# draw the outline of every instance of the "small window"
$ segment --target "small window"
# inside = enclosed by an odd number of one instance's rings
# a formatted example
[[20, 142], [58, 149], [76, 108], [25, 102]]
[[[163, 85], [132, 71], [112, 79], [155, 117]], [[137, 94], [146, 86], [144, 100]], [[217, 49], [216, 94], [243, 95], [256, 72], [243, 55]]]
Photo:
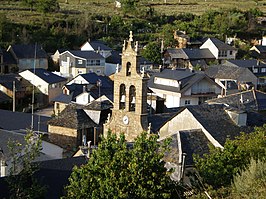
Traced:
[[96, 65], [100, 65], [100, 60], [96, 60]]
[[185, 105], [190, 105], [190, 100], [185, 100]]
[[101, 73], [101, 70], [97, 70], [96, 73], [99, 74]]
[[233, 53], [233, 51], [230, 51], [230, 55], [234, 54]]
[[78, 70], [78, 74], [82, 74], [84, 72], [82, 70]]
[[258, 68], [254, 68], [253, 71], [253, 73], [258, 73]]
[[58, 103], [56, 103], [56, 109], [59, 109], [60, 108], [60, 104]]
[[266, 72], [266, 68], [261, 68], [261, 72], [264, 73]]
[[82, 64], [83, 63], [82, 60], [78, 60], [78, 64]]

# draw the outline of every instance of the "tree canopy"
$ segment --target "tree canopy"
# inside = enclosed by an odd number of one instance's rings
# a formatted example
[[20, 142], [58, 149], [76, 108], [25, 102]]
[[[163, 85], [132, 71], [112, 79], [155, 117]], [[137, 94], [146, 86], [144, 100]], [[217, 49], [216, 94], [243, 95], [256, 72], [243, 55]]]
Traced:
[[102, 141], [99, 145], [98, 149], [94, 151], [89, 159], [87, 164], [79, 168], [75, 167], [69, 179], [70, 184], [66, 188], [66, 194], [65, 198], [93, 198], [91, 199], [100, 198], [170, 198], [173, 194], [173, 182], [170, 180], [169, 173], [164, 166], [165, 163], [162, 160], [164, 153], [167, 150], [168, 142], [160, 145], [157, 141], [158, 135], [148, 135], [147, 133], [143, 133], [138, 137], [133, 145], [129, 147], [123, 134], [118, 137], [110, 132], [105, 139], [104, 137]]
[[224, 146], [223, 150], [219, 148], [211, 148], [210, 154], [205, 154], [202, 158], [198, 157], [195, 158], [196, 166], [199, 173], [203, 180], [203, 182], [208, 184], [215, 188], [219, 188], [223, 186], [230, 186], [235, 175], [239, 174], [241, 170], [245, 169], [252, 159], [257, 160], [266, 160], [266, 138], [265, 140], [266, 132], [266, 124], [262, 127], [255, 128], [255, 131], [249, 134], [242, 134], [234, 140], [227, 140]]

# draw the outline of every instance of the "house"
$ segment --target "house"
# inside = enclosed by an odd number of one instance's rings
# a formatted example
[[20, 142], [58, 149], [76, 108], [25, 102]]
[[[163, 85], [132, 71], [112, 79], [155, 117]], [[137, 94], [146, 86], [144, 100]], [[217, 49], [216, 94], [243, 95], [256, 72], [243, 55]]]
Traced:
[[39, 68], [48, 69], [48, 57], [46, 53], [43, 48], [39, 45], [30, 45], [18, 44], [16, 45], [10, 45], [7, 50], [7, 52], [11, 52], [10, 53], [15, 60], [19, 72], [25, 70], [35, 68]]
[[113, 49], [107, 46], [104, 42], [96, 40], [97, 41], [90, 41], [92, 42], [87, 41], [81, 46], [80, 50], [83, 51], [93, 51], [98, 53], [104, 57], [105, 58], [109, 57], [110, 56], [112, 51], [113, 51]]
[[106, 96], [109, 100], [113, 101], [113, 83], [108, 77], [104, 76], [100, 76], [94, 73], [88, 73], [86, 74], [81, 74], [76, 77], [69, 82], [64, 86], [63, 87], [63, 92], [53, 100], [54, 102], [54, 110], [55, 114], [57, 114], [61, 112], [68, 104], [73, 103], [81, 105], [86, 105], [89, 103], [102, 96]]
[[234, 59], [236, 58], [237, 50], [237, 49], [215, 38], [208, 38], [200, 47], [200, 49], [209, 49], [216, 59], [217, 60], [221, 60]]
[[58, 65], [59, 64], [59, 60], [60, 56], [63, 52], [67, 51], [67, 49], [60, 49], [56, 50], [56, 52], [52, 55], [51, 56], [51, 57], [55, 65]]
[[262, 92], [258, 90], [253, 89], [251, 90], [244, 91], [237, 93], [236, 93], [219, 98], [207, 100], [206, 102], [209, 104], [223, 104], [232, 107], [249, 111], [265, 111], [266, 109], [266, 93]]
[[41, 101], [37, 101], [43, 105], [46, 105], [52, 101], [52, 99], [59, 95], [61, 93], [63, 85], [66, 83], [66, 79], [51, 72], [41, 68], [39, 68], [34, 70], [30, 69], [20, 72], [19, 75], [30, 82], [33, 85], [37, 88], [42, 95], [43, 99], [38, 99]]
[[174, 34], [174, 38], [178, 43], [177, 49], [178, 48], [199, 48], [202, 43], [201, 41], [190, 38], [190, 36], [185, 33], [187, 32], [183, 31], [175, 31]]
[[[198, 64], [202, 69], [206, 68], [207, 64], [208, 63], [215, 60], [216, 59], [209, 49], [203, 49], [191, 48], [193, 49], [183, 48], [179, 49], [173, 48], [169, 48], [171, 49], [167, 49], [164, 53], [164, 65], [172, 67], [181, 68], [189, 68], [193, 69], [193, 65]], [[198, 62], [197, 63], [193, 63], [196, 62]]]
[[[180, 109], [173, 113], [169, 113], [150, 115], [148, 119], [153, 132], [157, 132], [160, 136], [160, 140], [164, 140], [165, 138], [172, 137], [169, 154], [167, 154], [165, 158], [167, 167], [176, 169], [171, 178], [178, 181], [182, 178], [184, 172], [189, 171], [194, 164], [193, 159], [193, 153], [201, 156], [205, 153], [208, 153], [209, 145], [216, 147], [223, 148], [226, 139], [233, 139], [242, 132], [249, 133], [253, 131], [255, 126], [263, 125], [266, 120], [261, 114], [251, 113], [232, 108], [219, 104], [208, 105], [203, 104], [198, 106], [188, 106]], [[259, 117], [261, 121], [257, 120]]]
[[190, 105], [197, 105], [202, 103], [206, 100], [216, 97], [221, 94], [221, 87], [203, 73], [196, 73], [189, 70], [178, 69], [176, 70], [166, 69], [159, 73], [155, 73], [150, 79], [148, 83], [149, 90], [152, 90], [155, 95], [161, 97], [166, 101], [164, 103], [167, 108], [178, 107]]
[[87, 137], [93, 137], [95, 129], [98, 125], [88, 116], [82, 108], [74, 104], [70, 104], [56, 117], [50, 120], [48, 124], [49, 124], [48, 128], [49, 134], [49, 140], [53, 143], [62, 147], [65, 149], [71, 150], [74, 146], [75, 147], [81, 146], [83, 137], [84, 134]]
[[83, 74], [91, 72], [97, 73], [99, 75], [104, 75], [105, 73], [105, 60], [103, 56], [93, 51], [79, 51], [75, 50], [77, 51], [66, 51], [60, 54], [59, 62], [60, 70], [61, 74], [66, 77], [75, 77], [80, 74]]
[[[0, 75], [0, 91], [5, 94], [10, 98], [15, 100], [15, 104], [14, 105], [20, 109], [21, 109], [28, 105], [30, 96], [31, 96], [31, 92], [32, 88], [30, 83], [17, 74], [9, 73], [11, 74], [6, 74]], [[15, 99], [14, 96], [14, 90], [15, 92]]]
[[226, 96], [228, 94], [236, 93], [242, 90], [247, 90], [253, 88], [257, 89], [257, 84], [258, 80], [256, 76], [247, 68], [246, 68], [231, 66], [220, 64], [221, 65], [217, 65], [211, 66], [205, 70], [205, 74], [209, 76], [211, 78], [215, 80], [215, 82], [221, 86], [223, 90], [222, 91], [222, 96]]
[[1, 49], [0, 47], [0, 74], [4, 74], [17, 72], [18, 68], [17, 67], [16, 60], [12, 57], [11, 53]]
[[225, 65], [230, 66], [234, 66], [238, 67], [247, 68], [258, 78], [258, 84], [265, 84], [266, 82], [266, 63], [259, 60], [252, 59], [250, 60], [228, 60], [223, 63]]
[[250, 48], [251, 56], [255, 58], [256, 59], [266, 59], [266, 36], [263, 36], [262, 40], [260, 40], [258, 45], [254, 45], [254, 46]]

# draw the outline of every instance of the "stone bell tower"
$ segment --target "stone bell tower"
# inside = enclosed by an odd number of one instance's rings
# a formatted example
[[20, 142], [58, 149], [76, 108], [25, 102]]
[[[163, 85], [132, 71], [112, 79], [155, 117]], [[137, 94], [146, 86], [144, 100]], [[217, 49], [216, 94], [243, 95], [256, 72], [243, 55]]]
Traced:
[[115, 74], [114, 79], [114, 106], [112, 111], [112, 115], [107, 121], [104, 125], [104, 134], [106, 135], [109, 129], [114, 133], [119, 134], [124, 133], [127, 141], [131, 142], [141, 133], [148, 130], [147, 109], [147, 83], [148, 79], [147, 75], [144, 71], [144, 69], [140, 69], [138, 42], [133, 43], [133, 38], [132, 31], [130, 31], [129, 41], [124, 41], [122, 53], [122, 67], [120, 71]]

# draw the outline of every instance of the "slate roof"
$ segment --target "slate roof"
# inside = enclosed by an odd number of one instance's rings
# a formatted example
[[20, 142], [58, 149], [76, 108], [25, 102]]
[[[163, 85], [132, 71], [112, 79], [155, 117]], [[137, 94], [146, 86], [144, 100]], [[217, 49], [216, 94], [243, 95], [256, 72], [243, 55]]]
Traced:
[[[45, 186], [47, 189], [44, 199], [57, 199], [64, 195], [64, 187], [69, 184], [68, 178], [69, 178], [72, 172], [74, 166], [78, 166], [79, 167], [82, 165], [86, 164], [87, 161], [84, 156], [79, 156], [81, 157], [74, 157], [61, 159], [44, 161], [40, 162], [37, 163], [39, 168], [39, 169], [35, 174], [35, 176], [40, 184]], [[8, 191], [8, 187], [7, 183], [6, 178], [0, 178], [0, 198], [9, 198]]]
[[266, 64], [263, 63], [257, 60], [253, 59], [251, 60], [228, 60], [223, 64], [225, 65], [232, 66], [236, 66], [245, 68], [262, 67], [266, 67]]
[[235, 67], [231, 66], [221, 65], [215, 65], [210, 67], [205, 70], [205, 75], [206, 73], [209, 77], [214, 78], [227, 79], [238, 80], [239, 78], [240, 77], [246, 73], [248, 73], [252, 74], [249, 70], [248, 68]]
[[[24, 129], [22, 130], [30, 129], [31, 125], [32, 114], [31, 113], [15, 112], [0, 109], [0, 129], [11, 130], [19, 130]], [[38, 129], [42, 132], [48, 132], [48, 128], [47, 123], [50, 118], [50, 117], [43, 116], [39, 116], [34, 114], [34, 131], [38, 131]]]
[[171, 113], [166, 113], [154, 114], [148, 115], [148, 123], [151, 123], [151, 131], [155, 133], [171, 118], [177, 114], [174, 112], [169, 112]]
[[40, 45], [32, 45], [20, 44], [16, 44], [18, 45], [11, 45], [11, 47], [13, 50], [18, 59], [24, 59], [31, 58], [35, 58], [35, 46], [36, 46], [36, 58], [46, 58], [48, 57], [46, 53], [42, 48]]
[[258, 45], [254, 46], [261, 52], [259, 53], [266, 53], [266, 46]]
[[93, 101], [87, 105], [83, 107], [85, 108], [83, 109], [92, 110], [104, 110], [108, 109], [113, 108], [113, 104], [108, 100], [98, 101], [95, 100]]
[[[148, 83], [148, 87], [152, 89], [152, 88], [169, 91], [174, 92], [182, 93], [199, 81], [205, 78], [206, 78], [214, 84], [217, 84], [213, 81], [203, 73], [195, 73], [188, 71], [190, 70], [184, 70], [178, 69], [176, 70], [166, 69], [159, 73], [155, 73], [149, 80]], [[181, 89], [176, 87], [163, 85], [155, 83], [154, 84], [154, 79], [155, 77], [159, 77], [162, 78], [175, 80], [181, 82]]]
[[193, 165], [194, 163], [193, 158], [193, 154], [200, 155], [202, 158], [203, 154], [209, 153], [209, 144], [211, 144], [211, 143], [207, 138], [204, 133], [200, 130], [194, 129], [196, 130], [184, 131], [180, 131], [180, 135], [182, 152], [185, 153], [186, 153], [185, 161], [186, 165]]
[[[62, 82], [67, 80], [66, 78], [59, 76], [51, 72], [41, 68], [36, 68], [35, 71], [35, 75], [37, 76], [49, 84], [52, 84]], [[34, 69], [27, 69], [33, 73], [34, 71]]]
[[249, 126], [240, 127], [235, 124], [231, 119], [224, 109], [224, 105], [211, 105], [201, 104], [203, 105], [193, 106], [188, 106], [186, 107], [201, 124], [221, 145], [224, 145], [226, 138], [234, 139], [236, 136], [240, 135], [240, 132], [252, 132], [253, 128]]
[[64, 187], [69, 184], [68, 178], [69, 178], [72, 172], [74, 166], [78, 166], [79, 167], [87, 163], [87, 159], [83, 156], [79, 156], [81, 157], [75, 157], [60, 159], [55, 160], [51, 160], [39, 162], [39, 171], [37, 171], [35, 175], [38, 180], [44, 185], [47, 186], [47, 191], [45, 197], [47, 199], [57, 199], [64, 195], [65, 191], [64, 192]]
[[94, 41], [89, 42], [92, 47], [95, 51], [100, 50], [110, 51], [113, 49], [111, 48], [104, 43], [104, 42], [97, 40], [96, 40]]
[[[249, 91], [244, 91], [242, 92], [229, 95], [225, 96], [225, 97], [208, 100], [206, 102], [209, 104], [226, 104], [233, 107], [238, 108], [240, 108], [246, 110], [254, 110], [259, 111], [266, 110], [266, 93], [256, 90], [247, 90]], [[241, 103], [241, 98], [242, 100], [243, 103]]]
[[0, 149], [2, 149], [5, 157], [3, 157], [7, 160], [8, 160], [10, 156], [10, 152], [8, 148], [8, 142], [11, 141], [15, 141], [16, 143], [16, 141], [24, 145], [25, 143], [24, 135], [22, 134], [17, 133], [9, 131], [7, 131], [0, 129]]
[[4, 51], [3, 52], [3, 64], [16, 64], [16, 61], [10, 52]]
[[110, 56], [107, 57], [105, 61], [106, 61], [106, 63], [120, 64], [122, 63], [121, 58], [121, 52], [116, 51], [112, 51]]
[[49, 125], [56, 126], [64, 127], [73, 129], [77, 129], [88, 128], [97, 126], [91, 119], [84, 111], [83, 109], [79, 108], [80, 107], [74, 104], [69, 104], [59, 115], [58, 117], [51, 119], [48, 123]]
[[90, 84], [78, 84], [74, 83], [70, 85], [65, 85], [66, 88], [70, 91], [71, 95], [71, 100], [73, 100], [79, 95], [84, 92], [84, 87], [85, 85], [85, 90], [88, 91], [89, 91], [94, 87], [96, 86], [93, 84], [94, 85]]
[[237, 49], [223, 42], [216, 38], [209, 38], [216, 47], [220, 50], [235, 50]]
[[7, 89], [12, 90], [13, 88], [13, 81], [15, 81], [17, 91], [19, 89], [20, 89], [21, 84], [20, 80], [22, 77], [17, 74], [9, 73], [11, 74], [4, 74], [0, 75], [0, 84], [7, 88]]
[[98, 53], [97, 53], [93, 51], [89, 51], [73, 50], [69, 50], [71, 51], [67, 51], [69, 52], [73, 55], [77, 57], [83, 58], [86, 59], [104, 59], [104, 57]]
[[110, 88], [113, 87], [113, 81], [109, 78], [106, 76], [102, 76], [98, 75], [95, 73], [87, 73], [85, 74], [80, 74], [80, 76], [81, 76], [87, 81], [91, 84], [92, 84], [96, 85], [98, 80], [100, 79], [101, 81], [101, 87], [106, 87]]
[[13, 99], [1, 91], [0, 92], [0, 103], [7, 102], [11, 102], [12, 100]]
[[59, 95], [53, 99], [51, 100], [54, 102], [59, 102], [63, 103], [68, 104], [72, 101], [73, 97], [73, 93], [69, 94], [71, 95], [63, 94], [63, 93]]
[[167, 49], [167, 51], [170, 55], [173, 60], [173, 58], [184, 59], [188, 59], [192, 60], [199, 59], [215, 59], [215, 57], [211, 52], [209, 49], [198, 49], [194, 48], [190, 49], [189, 48], [185, 48], [179, 49], [174, 48], [170, 49]]

